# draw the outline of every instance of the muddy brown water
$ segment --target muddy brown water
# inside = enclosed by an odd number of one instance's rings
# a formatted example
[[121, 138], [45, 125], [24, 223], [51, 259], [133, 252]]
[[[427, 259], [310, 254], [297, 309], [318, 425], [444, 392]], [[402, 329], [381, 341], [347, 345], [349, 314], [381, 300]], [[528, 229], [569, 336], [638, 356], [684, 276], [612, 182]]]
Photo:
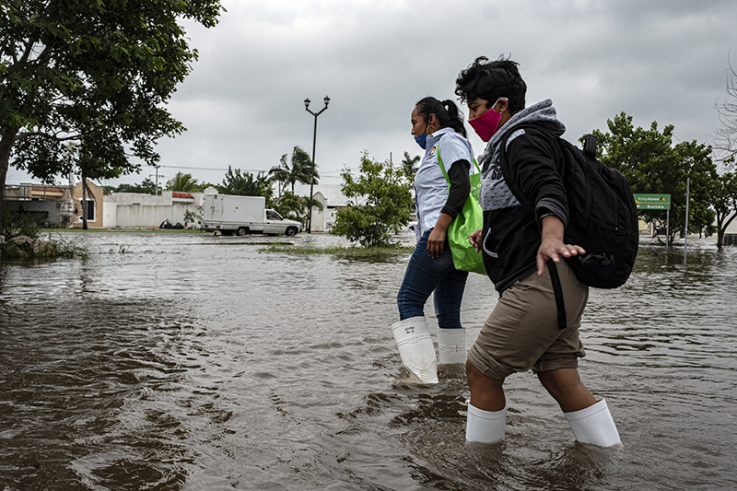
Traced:
[[[581, 332], [588, 354], [581, 364], [581, 376], [596, 395], [607, 398], [625, 446], [602, 451], [577, 444], [562, 414], [531, 373], [514, 375], [506, 382], [509, 410], [506, 440], [494, 446], [467, 445], [464, 436], [468, 391], [462, 369], [442, 369], [438, 386], [427, 387], [401, 383], [400, 361], [388, 326], [397, 320], [395, 298], [408, 258], [400, 256], [382, 259], [263, 252], [266, 237], [218, 238], [207, 235], [130, 234], [69, 234], [66, 239], [82, 241], [93, 253], [86, 259], [0, 266], [0, 491], [47, 490], [717, 490], [737, 488], [737, 300], [737, 247], [718, 251], [706, 241], [695, 241], [684, 267], [682, 248], [670, 254], [642, 249], [634, 275], [625, 287], [611, 291], [593, 290]], [[474, 275], [469, 281], [462, 309], [471, 342], [497, 300], [487, 279]], [[297, 245], [335, 243], [334, 237], [301, 235], [287, 240]], [[432, 304], [425, 309], [435, 330]]]

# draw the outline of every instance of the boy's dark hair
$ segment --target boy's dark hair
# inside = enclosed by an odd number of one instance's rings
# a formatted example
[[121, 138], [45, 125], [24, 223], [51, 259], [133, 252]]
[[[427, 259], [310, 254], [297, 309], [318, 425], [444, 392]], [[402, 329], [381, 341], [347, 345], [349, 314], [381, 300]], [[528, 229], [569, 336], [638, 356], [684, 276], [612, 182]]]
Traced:
[[454, 102], [450, 100], [440, 101], [433, 97], [426, 97], [417, 102], [416, 107], [418, 107], [418, 114], [427, 121], [431, 113], [435, 115], [442, 128], [449, 127], [464, 137], [468, 136], [464, 125], [463, 116], [458, 107]]
[[488, 101], [488, 105], [492, 104], [500, 97], [506, 97], [509, 102], [509, 108], [513, 113], [525, 108], [526, 85], [518, 70], [518, 63], [502, 57], [495, 61], [489, 62], [487, 57], [481, 56], [465, 69], [461, 71], [456, 81], [456, 88], [455, 93], [463, 103], [480, 98]]

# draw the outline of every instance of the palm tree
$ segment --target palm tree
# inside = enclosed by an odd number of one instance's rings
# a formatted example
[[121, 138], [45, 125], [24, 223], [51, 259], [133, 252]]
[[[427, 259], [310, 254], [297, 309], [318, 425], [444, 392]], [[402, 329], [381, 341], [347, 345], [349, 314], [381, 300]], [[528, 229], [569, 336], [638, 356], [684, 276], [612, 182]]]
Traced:
[[271, 182], [276, 182], [279, 196], [281, 196], [288, 181], [291, 171], [286, 159], [287, 154], [284, 154], [280, 159], [280, 166], [273, 166], [268, 172], [268, 180]]
[[[297, 181], [303, 184], [310, 184], [312, 173], [312, 162], [308, 154], [298, 146], [295, 146], [291, 158], [291, 167], [287, 162], [287, 153], [280, 158], [280, 165], [272, 167], [268, 172], [270, 181], [281, 183], [278, 187], [279, 191], [280, 196], [289, 183], [291, 186], [291, 191], [294, 192], [294, 186]], [[318, 183], [319, 174], [315, 165], [313, 185]]]
[[189, 192], [196, 191], [198, 185], [197, 180], [193, 178], [192, 174], [179, 172], [169, 181], [168, 180], [166, 189], [168, 190], [180, 192]]
[[404, 158], [401, 163], [403, 171], [408, 178], [412, 178], [416, 175], [416, 170], [415, 166], [420, 160], [420, 156], [411, 157], [408, 152], [404, 151]]

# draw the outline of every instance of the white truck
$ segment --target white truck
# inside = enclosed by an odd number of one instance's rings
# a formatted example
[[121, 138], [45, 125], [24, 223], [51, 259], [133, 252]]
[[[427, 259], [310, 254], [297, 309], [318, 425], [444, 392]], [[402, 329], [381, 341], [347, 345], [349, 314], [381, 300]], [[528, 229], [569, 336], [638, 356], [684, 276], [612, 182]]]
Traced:
[[203, 215], [202, 226], [205, 231], [219, 231], [223, 235], [231, 235], [235, 234], [242, 236], [249, 234], [258, 234], [275, 235], [284, 234], [292, 237], [301, 231], [301, 224], [296, 221], [285, 219], [274, 210], [265, 208], [265, 197], [240, 196], [216, 194], [214, 195], [205, 195], [203, 199]]

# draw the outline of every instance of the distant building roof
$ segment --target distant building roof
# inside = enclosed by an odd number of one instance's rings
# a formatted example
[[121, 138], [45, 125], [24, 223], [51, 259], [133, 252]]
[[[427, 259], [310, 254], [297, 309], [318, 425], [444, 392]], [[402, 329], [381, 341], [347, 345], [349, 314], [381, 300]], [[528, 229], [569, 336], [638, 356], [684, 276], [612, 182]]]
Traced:
[[43, 192], [50, 193], [62, 193], [65, 191], [63, 190], [58, 188], [44, 187], [32, 187], [31, 190], [43, 193]]
[[187, 199], [194, 199], [194, 197], [192, 194], [185, 192], [172, 192], [172, 197], [174, 198]]

